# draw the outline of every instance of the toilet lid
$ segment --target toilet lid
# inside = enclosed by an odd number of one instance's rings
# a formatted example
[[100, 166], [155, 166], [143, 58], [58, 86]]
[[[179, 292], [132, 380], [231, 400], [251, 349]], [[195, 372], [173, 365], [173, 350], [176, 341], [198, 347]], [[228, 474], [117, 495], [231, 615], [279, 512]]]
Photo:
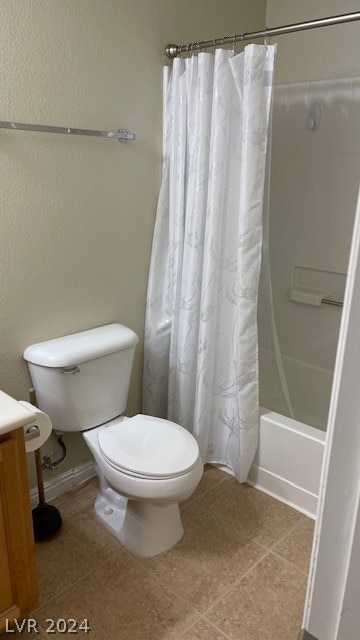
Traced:
[[189, 471], [197, 462], [199, 455], [198, 445], [195, 439], [187, 430], [173, 422], [159, 418], [139, 414], [131, 418], [123, 420], [100, 429], [98, 436], [99, 447], [104, 457], [114, 466], [127, 472], [154, 478], [176, 477]]

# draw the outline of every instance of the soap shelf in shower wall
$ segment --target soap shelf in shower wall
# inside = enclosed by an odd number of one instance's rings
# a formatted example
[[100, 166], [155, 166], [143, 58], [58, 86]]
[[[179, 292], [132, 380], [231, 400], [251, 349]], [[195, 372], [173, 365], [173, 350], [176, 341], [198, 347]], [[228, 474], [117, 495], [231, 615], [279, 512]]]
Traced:
[[342, 272], [295, 265], [292, 272], [291, 285], [288, 290], [288, 296], [290, 300], [315, 306], [321, 306], [324, 304], [342, 307], [346, 281], [346, 273]]

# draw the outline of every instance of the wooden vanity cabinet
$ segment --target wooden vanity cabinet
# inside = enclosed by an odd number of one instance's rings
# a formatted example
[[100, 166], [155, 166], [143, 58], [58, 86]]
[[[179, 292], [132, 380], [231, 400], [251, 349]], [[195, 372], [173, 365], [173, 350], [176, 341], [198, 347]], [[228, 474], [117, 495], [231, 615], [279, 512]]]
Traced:
[[31, 510], [23, 429], [19, 428], [0, 436], [0, 633], [6, 629], [6, 619], [11, 620], [25, 616], [38, 607], [39, 600]]

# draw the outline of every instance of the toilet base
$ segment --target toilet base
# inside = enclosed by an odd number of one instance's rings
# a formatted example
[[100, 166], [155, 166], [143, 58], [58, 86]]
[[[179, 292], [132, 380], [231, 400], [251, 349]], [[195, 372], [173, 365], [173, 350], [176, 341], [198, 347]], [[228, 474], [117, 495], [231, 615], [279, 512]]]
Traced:
[[109, 486], [103, 475], [99, 472], [100, 484], [100, 493], [95, 502], [94, 509], [95, 515], [105, 528], [113, 534], [121, 543], [125, 547], [135, 555], [146, 558], [158, 555], [168, 550], [177, 544], [184, 534], [178, 503], [152, 503], [127, 499], [119, 494]]

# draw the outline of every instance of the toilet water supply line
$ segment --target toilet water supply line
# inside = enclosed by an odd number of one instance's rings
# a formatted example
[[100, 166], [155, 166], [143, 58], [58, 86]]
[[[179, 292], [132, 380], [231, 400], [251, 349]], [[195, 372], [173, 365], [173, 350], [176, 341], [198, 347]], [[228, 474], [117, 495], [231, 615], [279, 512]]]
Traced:
[[54, 453], [51, 451], [49, 456], [43, 456], [42, 461], [42, 468], [50, 470], [55, 471], [60, 464], [65, 458], [67, 453], [66, 445], [63, 441], [63, 434], [60, 432], [53, 432], [56, 436], [58, 444], [61, 446], [62, 452], [59, 458], [52, 463], [51, 456]]
[[[40, 448], [35, 451], [36, 461], [36, 465], [40, 467], [37, 471], [38, 477], [38, 485], [39, 483], [39, 477], [41, 474], [41, 468], [50, 470], [55, 471], [61, 462], [65, 459], [67, 451], [65, 444], [63, 441], [63, 433], [60, 431], [55, 431], [54, 429], [54, 434], [62, 450], [62, 452], [59, 458], [52, 463], [51, 457], [54, 451], [51, 451], [49, 455], [41, 457]], [[35, 390], [32, 386], [29, 390], [29, 399], [30, 403], [36, 407], [38, 406]], [[40, 485], [44, 484], [42, 478], [40, 480]], [[44, 497], [43, 489], [42, 487], [43, 499]]]

